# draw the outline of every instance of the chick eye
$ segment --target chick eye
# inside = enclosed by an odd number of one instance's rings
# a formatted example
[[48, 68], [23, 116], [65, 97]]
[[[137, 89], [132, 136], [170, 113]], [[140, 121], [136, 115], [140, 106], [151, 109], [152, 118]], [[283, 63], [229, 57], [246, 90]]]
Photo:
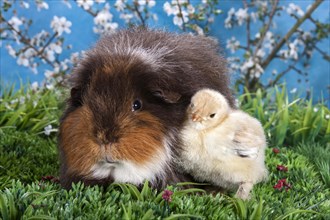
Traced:
[[210, 118], [214, 118], [216, 114], [214, 113], [212, 114], [210, 114]]
[[190, 107], [193, 108], [194, 106], [193, 102], [192, 104], [191, 102]]
[[132, 105], [132, 111], [136, 111], [141, 109], [142, 107], [142, 102], [139, 100], [135, 100]]

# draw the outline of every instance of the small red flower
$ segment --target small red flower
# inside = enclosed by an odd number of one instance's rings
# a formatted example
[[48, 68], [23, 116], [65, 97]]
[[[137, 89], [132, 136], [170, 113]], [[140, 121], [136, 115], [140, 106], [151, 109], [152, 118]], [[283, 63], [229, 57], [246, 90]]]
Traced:
[[286, 183], [286, 178], [278, 180], [277, 184], [273, 186], [273, 188], [278, 190], [282, 190], [282, 188], [285, 188], [286, 192], [287, 191], [292, 188], [291, 183], [290, 185], [287, 181]]
[[164, 190], [163, 195], [162, 193], [162, 197], [165, 201], [170, 202], [172, 201], [171, 195], [172, 197], [173, 192], [169, 190]]
[[281, 152], [280, 151], [278, 148], [274, 148], [272, 149], [273, 153], [277, 154]]
[[277, 165], [277, 168], [275, 168], [279, 171], [287, 172], [288, 171], [288, 167], [287, 167], [283, 165]]

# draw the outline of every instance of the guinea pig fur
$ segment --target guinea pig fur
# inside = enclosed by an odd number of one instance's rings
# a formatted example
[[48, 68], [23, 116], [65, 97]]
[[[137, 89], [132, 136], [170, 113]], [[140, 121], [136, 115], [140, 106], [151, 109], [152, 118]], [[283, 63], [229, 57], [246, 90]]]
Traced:
[[83, 181], [86, 185], [105, 185], [115, 182], [126, 182], [140, 185], [147, 179], [153, 187], [162, 188], [169, 184], [185, 180], [185, 175], [175, 168], [174, 162], [180, 148], [179, 132], [185, 120], [186, 110], [192, 96], [196, 91], [202, 88], [209, 88], [220, 91], [228, 100], [231, 106], [234, 107], [234, 100], [231, 94], [225, 59], [219, 55], [219, 49], [215, 40], [210, 38], [185, 34], [177, 34], [143, 28], [132, 28], [104, 36], [91, 50], [87, 51], [85, 56], [78, 65], [72, 75], [72, 84], [71, 95], [67, 102], [67, 107], [61, 119], [59, 137], [59, 148], [61, 165], [60, 174], [61, 184], [66, 188], [70, 188], [73, 182]]

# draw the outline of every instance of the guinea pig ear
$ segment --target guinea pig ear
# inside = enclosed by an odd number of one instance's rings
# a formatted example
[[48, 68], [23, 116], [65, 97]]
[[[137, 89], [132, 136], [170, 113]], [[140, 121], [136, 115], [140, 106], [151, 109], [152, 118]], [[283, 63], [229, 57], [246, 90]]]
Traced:
[[156, 90], [151, 93], [156, 97], [161, 99], [167, 103], [173, 104], [178, 102], [180, 100], [181, 96], [182, 95], [176, 92], [164, 90], [159, 90], [161, 89], [157, 90]]

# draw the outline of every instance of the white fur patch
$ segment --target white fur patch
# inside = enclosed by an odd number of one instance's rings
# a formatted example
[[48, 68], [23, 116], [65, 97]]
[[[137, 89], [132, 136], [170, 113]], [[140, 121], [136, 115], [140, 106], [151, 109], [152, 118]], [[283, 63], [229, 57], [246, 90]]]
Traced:
[[115, 166], [111, 164], [106, 162], [107, 161], [100, 161], [91, 168], [92, 176], [92, 177], [100, 179], [108, 177], [111, 173], [111, 172], [114, 167]]
[[160, 150], [151, 160], [142, 165], [136, 164], [130, 161], [121, 161], [117, 163], [110, 164], [105, 161], [101, 161], [94, 165], [91, 169], [92, 177], [101, 179], [109, 177], [111, 175], [114, 179], [115, 182], [138, 184], [142, 184], [146, 180], [152, 182], [156, 180], [156, 178], [165, 178], [165, 173], [168, 163], [171, 159], [171, 152], [170, 145], [171, 141], [166, 139], [163, 142], [163, 149], [165, 150]]

